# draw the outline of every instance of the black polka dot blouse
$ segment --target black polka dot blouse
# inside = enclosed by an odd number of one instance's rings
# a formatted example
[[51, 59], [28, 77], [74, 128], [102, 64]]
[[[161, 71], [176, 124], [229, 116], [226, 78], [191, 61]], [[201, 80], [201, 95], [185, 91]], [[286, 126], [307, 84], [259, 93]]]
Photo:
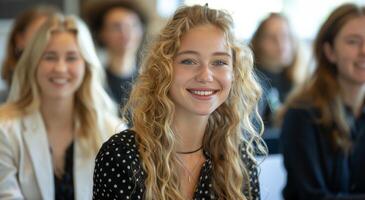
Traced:
[[[135, 141], [134, 132], [130, 130], [126, 130], [113, 136], [105, 143], [104, 143], [97, 156], [96, 161], [93, 180], [93, 199], [98, 200], [111, 199], [109, 200], [131, 199], [135, 200], [144, 199], [144, 180], [146, 175], [140, 164], [139, 155]], [[201, 170], [199, 179], [194, 196], [193, 200], [204, 200], [215, 199], [214, 193], [212, 190], [211, 178], [212, 168], [212, 162], [208, 155], [204, 152], [206, 156], [206, 160]], [[251, 194], [253, 200], [260, 200], [257, 169], [255, 164], [248, 156], [246, 150], [242, 148], [241, 153], [244, 162], [248, 168], [250, 177], [250, 187], [249, 191], [244, 191], [245, 195]]]

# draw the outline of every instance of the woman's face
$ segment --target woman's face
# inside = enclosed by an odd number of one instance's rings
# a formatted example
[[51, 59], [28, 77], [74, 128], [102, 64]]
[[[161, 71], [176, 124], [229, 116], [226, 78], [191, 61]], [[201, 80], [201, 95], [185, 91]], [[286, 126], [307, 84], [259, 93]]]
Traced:
[[336, 64], [338, 71], [338, 77], [340, 80], [340, 82], [345, 82], [351, 84], [361, 85], [365, 84], [365, 16], [361, 16], [352, 19], [345, 23], [335, 38], [333, 46], [326, 44], [326, 54], [328, 58], [331, 62]]
[[233, 77], [232, 53], [230, 49], [227, 45], [226, 39], [223, 32], [218, 28], [212, 25], [203, 25], [193, 28], [183, 35], [181, 39], [181, 44], [173, 63], [173, 81], [169, 93], [172, 100], [175, 104], [175, 114], [188, 117], [195, 116], [208, 116], [218, 108], [228, 97], [231, 88]]
[[52, 34], [48, 44], [41, 58], [37, 71], [37, 80], [41, 93], [42, 99], [51, 99], [56, 100], [72, 98], [82, 83], [85, 72], [85, 62], [81, 54], [74, 34], [69, 32], [56, 32]]
[[293, 46], [289, 28], [287, 22], [282, 19], [278, 17], [273, 17], [266, 22], [263, 28], [263, 32], [260, 39], [259, 44], [259, 50], [261, 54], [260, 58], [263, 65], [266, 65], [263, 67], [274, 68], [271, 70], [275, 71], [277, 70], [280, 71], [284, 67], [288, 66], [293, 60], [294, 55], [293, 54]]
[[101, 33], [101, 39], [107, 49], [116, 52], [123, 52], [126, 50], [132, 50], [136, 51], [138, 48], [141, 42], [143, 34], [143, 30], [142, 25], [137, 14], [127, 9], [121, 8], [114, 8], [107, 13], [104, 18], [103, 27]]

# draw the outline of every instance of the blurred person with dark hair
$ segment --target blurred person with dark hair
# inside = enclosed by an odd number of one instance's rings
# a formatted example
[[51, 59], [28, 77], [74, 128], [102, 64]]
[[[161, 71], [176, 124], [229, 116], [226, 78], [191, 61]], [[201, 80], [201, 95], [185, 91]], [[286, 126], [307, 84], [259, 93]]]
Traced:
[[85, 17], [93, 33], [94, 39], [100, 48], [106, 51], [106, 62], [105, 60], [107, 80], [108, 85], [107, 90], [116, 103], [123, 106], [129, 95], [132, 84], [138, 72], [138, 54], [145, 36], [147, 20], [145, 14], [138, 4], [134, 1], [128, 0], [107, 0], [90, 4], [86, 9]]
[[263, 95], [259, 105], [259, 110], [265, 125], [265, 130], [264, 137], [268, 145], [270, 153], [278, 153], [278, 135], [279, 131], [275, 123], [276, 113], [286, 98], [289, 93], [295, 85], [302, 81], [302, 77], [298, 60], [298, 43], [291, 29], [288, 19], [283, 15], [279, 13], [270, 13], [259, 25], [251, 40], [251, 47], [254, 53], [255, 61], [255, 67], [257, 75], [263, 88]]

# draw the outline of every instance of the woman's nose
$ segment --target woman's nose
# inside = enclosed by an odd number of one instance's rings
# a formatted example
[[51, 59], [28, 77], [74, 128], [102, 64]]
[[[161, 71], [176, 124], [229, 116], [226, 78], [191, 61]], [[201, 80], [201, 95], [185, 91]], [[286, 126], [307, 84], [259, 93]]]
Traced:
[[200, 67], [200, 68], [196, 77], [197, 81], [204, 82], [209, 82], [213, 81], [213, 74], [212, 70], [209, 66], [208, 64], [202, 64]]

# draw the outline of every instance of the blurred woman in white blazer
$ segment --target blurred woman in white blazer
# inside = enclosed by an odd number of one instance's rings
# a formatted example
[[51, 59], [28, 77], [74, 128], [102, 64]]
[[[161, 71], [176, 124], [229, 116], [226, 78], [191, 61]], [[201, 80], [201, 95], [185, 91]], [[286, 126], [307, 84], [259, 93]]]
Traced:
[[26, 48], [15, 70], [8, 100], [6, 104], [0, 107], [0, 199], [92, 199], [92, 178], [95, 156], [102, 143], [107, 137], [123, 127], [123, 123], [118, 120], [113, 104], [102, 87], [103, 71], [97, 58], [89, 31], [84, 23], [76, 17], [57, 14], [50, 17], [47, 22], [43, 25]]

